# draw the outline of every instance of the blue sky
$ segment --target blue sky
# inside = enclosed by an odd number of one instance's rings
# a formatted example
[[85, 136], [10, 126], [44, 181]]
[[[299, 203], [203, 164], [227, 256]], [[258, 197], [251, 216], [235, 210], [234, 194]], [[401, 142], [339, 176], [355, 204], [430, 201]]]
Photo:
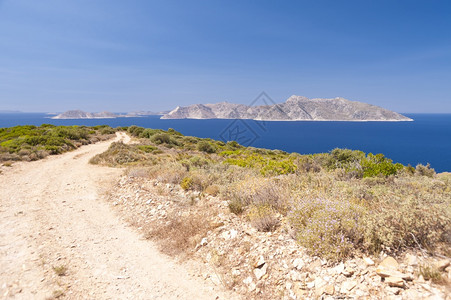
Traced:
[[171, 109], [178, 105], [226, 101], [248, 104], [263, 90], [278, 103], [294, 94], [310, 97], [341, 97], [382, 106], [400, 112], [451, 112], [451, 2], [430, 0], [418, 1], [385, 0], [329, 1], [217, 1], [83, 0], [71, 1], [49, 0], [0, 0], [0, 110], [45, 111], [62, 111], [70, 109], [122, 111]]

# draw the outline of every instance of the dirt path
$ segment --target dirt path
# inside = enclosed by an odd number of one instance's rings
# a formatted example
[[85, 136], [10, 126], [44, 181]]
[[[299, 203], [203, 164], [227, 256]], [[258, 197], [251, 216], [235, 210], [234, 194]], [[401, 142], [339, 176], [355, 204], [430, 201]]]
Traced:
[[[89, 165], [88, 162], [91, 157], [106, 150], [111, 141], [82, 147], [76, 151], [34, 162], [17, 164], [0, 174], [0, 298], [31, 299], [45, 299], [53, 296], [71, 299], [217, 299], [227, 299], [231, 297], [207, 285], [204, 281], [191, 275], [191, 271], [159, 253], [157, 249], [151, 242], [144, 240], [121, 220], [99, 196], [102, 191], [99, 187], [106, 186], [121, 174], [122, 170]], [[61, 272], [67, 267], [66, 275], [58, 276], [57, 271]], [[127, 139], [127, 135], [123, 134], [116, 139]]]

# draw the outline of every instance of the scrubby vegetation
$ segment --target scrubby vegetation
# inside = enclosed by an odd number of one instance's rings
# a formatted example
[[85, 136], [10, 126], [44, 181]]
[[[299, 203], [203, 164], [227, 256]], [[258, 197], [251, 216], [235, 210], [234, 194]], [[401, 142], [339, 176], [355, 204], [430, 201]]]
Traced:
[[[140, 176], [158, 180], [164, 183], [179, 184], [184, 190], [196, 191], [203, 195], [216, 195], [228, 201], [231, 212], [249, 221], [257, 230], [264, 231], [284, 230], [289, 232], [313, 254], [334, 260], [352, 256], [360, 252], [377, 253], [381, 250], [391, 253], [413, 248], [419, 248], [450, 255], [451, 233], [451, 174], [437, 174], [428, 166], [419, 165], [415, 168], [395, 163], [381, 154], [366, 154], [360, 151], [345, 149], [335, 149], [328, 153], [306, 155], [242, 146], [235, 142], [224, 142], [185, 136], [172, 129], [165, 131], [132, 126], [126, 129], [139, 143], [126, 145], [118, 143], [112, 145], [108, 151], [94, 158], [92, 163], [138, 167]], [[182, 224], [175, 220], [167, 226], [173, 228], [183, 228]], [[184, 245], [190, 244], [187, 240], [179, 242]]]
[[44, 124], [40, 126], [19, 126], [8, 128], [0, 128], [0, 161], [8, 164], [12, 161], [21, 161], [19, 160], [29, 161], [41, 159], [49, 155], [62, 153], [76, 148], [82, 145], [88, 144], [109, 138], [116, 130], [108, 126], [97, 126], [93, 127], [77, 126], [56, 126], [48, 124]]

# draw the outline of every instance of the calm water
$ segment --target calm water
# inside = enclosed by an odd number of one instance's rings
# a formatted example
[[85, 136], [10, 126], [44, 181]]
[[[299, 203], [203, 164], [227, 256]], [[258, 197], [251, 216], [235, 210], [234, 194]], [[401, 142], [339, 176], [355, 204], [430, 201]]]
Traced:
[[40, 125], [45, 122], [57, 125], [85, 125], [89, 126], [105, 124], [114, 127], [136, 125], [144, 127], [164, 129], [173, 128], [187, 135], [202, 137], [207, 137], [219, 140], [236, 140], [245, 145], [274, 149], [280, 149], [288, 152], [311, 153], [326, 152], [336, 147], [344, 148], [357, 149], [367, 152], [382, 153], [396, 162], [414, 165], [421, 163], [425, 164], [429, 162], [438, 172], [451, 171], [451, 114], [408, 114], [415, 122], [265, 122], [259, 122], [247, 120], [161, 120], [156, 116], [137, 118], [98, 119], [92, 120], [54, 120], [46, 118], [46, 114], [36, 114], [25, 113], [21, 114], [0, 114], [0, 127], [9, 127], [19, 125]]

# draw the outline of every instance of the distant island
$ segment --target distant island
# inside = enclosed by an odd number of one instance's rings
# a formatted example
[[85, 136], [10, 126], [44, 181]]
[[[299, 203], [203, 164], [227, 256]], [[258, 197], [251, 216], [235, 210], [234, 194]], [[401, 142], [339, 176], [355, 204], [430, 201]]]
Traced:
[[11, 112], [11, 114], [14, 113], [22, 113], [21, 111], [11, 110], [0, 110], [0, 113], [10, 114]]
[[412, 119], [398, 113], [373, 105], [361, 102], [348, 100], [340, 97], [334, 98], [318, 98], [310, 99], [306, 97], [293, 95], [283, 103], [271, 105], [251, 106], [226, 102], [211, 104], [197, 104], [186, 107], [178, 107], [168, 113], [163, 115], [160, 119], [249, 119], [265, 121], [413, 121]]
[[92, 113], [79, 110], [70, 110], [63, 113], [56, 115], [50, 119], [105, 119], [125, 117], [139, 117], [153, 115], [163, 115], [169, 112], [166, 111], [164, 112], [139, 111], [132, 112], [125, 114], [118, 114], [106, 111], [101, 112], [97, 113]]

